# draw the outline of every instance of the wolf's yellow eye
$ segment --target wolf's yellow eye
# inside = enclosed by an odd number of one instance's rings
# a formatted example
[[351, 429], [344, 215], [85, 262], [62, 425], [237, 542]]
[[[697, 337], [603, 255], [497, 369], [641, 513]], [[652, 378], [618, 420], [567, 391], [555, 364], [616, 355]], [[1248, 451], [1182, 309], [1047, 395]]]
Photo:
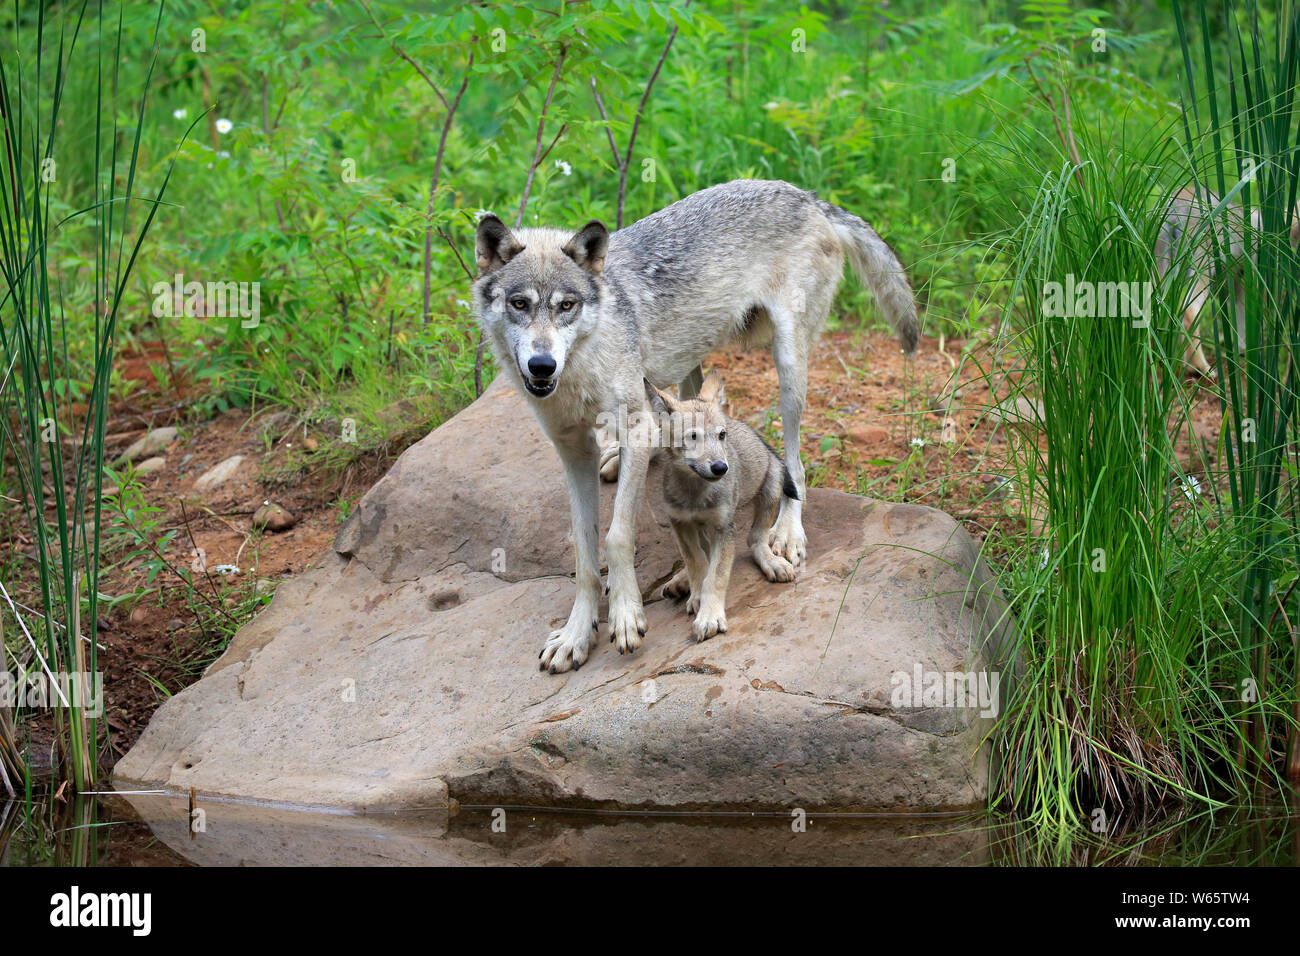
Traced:
[[515, 297], [510, 300], [510, 304], [512, 308], [522, 311], [527, 309], [528, 305], [528, 300], [522, 297]]
[[564, 300], [559, 305], [559, 311], [564, 312], [572, 311], [576, 304], [573, 300]]

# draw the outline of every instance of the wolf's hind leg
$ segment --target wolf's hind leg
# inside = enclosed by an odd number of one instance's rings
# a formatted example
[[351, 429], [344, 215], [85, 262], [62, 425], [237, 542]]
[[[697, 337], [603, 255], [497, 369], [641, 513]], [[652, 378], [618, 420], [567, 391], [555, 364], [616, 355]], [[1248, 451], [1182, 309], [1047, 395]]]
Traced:
[[802, 523], [802, 501], [806, 496], [805, 476], [800, 454], [800, 427], [806, 396], [808, 338], [804, 333], [806, 326], [790, 310], [769, 308], [774, 327], [773, 354], [778, 374], [785, 464], [799, 494], [799, 500], [787, 498], [781, 500], [779, 515], [771, 531], [770, 542], [772, 550], [796, 567], [803, 564], [806, 556], [806, 538]]
[[773, 552], [769, 543], [769, 536], [778, 513], [781, 497], [780, 474], [768, 477], [755, 500], [752, 525], [748, 537], [748, 544], [755, 561], [767, 580], [774, 582], [789, 582], [795, 579], [796, 569], [786, 558]]

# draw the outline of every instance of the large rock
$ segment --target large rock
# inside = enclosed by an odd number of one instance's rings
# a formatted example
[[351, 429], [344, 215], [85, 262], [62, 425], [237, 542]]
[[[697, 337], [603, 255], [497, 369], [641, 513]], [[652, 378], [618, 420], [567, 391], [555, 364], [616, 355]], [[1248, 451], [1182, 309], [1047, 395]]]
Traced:
[[[365, 498], [315, 568], [279, 588], [271, 605], [240, 632], [202, 680], [165, 703], [114, 773], [119, 781], [237, 799], [356, 809], [505, 804], [770, 810], [926, 810], [976, 805], [986, 797], [989, 719], [951, 699], [898, 699], [899, 686], [933, 685], [933, 675], [1001, 669], [998, 660], [1010, 632], [1005, 606], [967, 533], [940, 511], [812, 490], [805, 515], [809, 562], [795, 584], [769, 584], [740, 547], [728, 597], [729, 632], [697, 645], [681, 605], [649, 598], [647, 643], [632, 656], [617, 655], [605, 627], [582, 670], [555, 676], [537, 671], [536, 658], [545, 638], [566, 616], [574, 593], [567, 499], [558, 458], [518, 396], [498, 380], [481, 399], [407, 451]], [[638, 535], [638, 576], [647, 594], [670, 575], [676, 557], [652, 475]], [[602, 522], [608, 524], [612, 486], [602, 490]]]

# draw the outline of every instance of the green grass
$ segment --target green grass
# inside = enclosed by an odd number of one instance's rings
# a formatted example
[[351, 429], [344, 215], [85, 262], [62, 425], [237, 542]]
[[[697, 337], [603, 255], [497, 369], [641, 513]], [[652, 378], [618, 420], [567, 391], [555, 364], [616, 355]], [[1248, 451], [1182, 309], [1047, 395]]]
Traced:
[[[83, 636], [83, 621], [93, 636], [98, 607], [100, 500], [105, 422], [119, 311], [136, 258], [166, 190], [165, 174], [152, 201], [139, 200], [135, 175], [143, 129], [144, 93], [134, 102], [118, 83], [122, 33], [85, 3], [55, 10], [47, 24], [44, 4], [36, 14], [36, 32], [18, 36], [17, 56], [0, 67], [0, 97], [4, 124], [0, 160], [0, 264], [7, 290], [0, 308], [0, 349], [7, 385], [0, 393], [0, 476], [26, 505], [28, 532], [36, 546], [41, 605], [38, 614], [21, 613], [8, 596], [1, 611], [28, 641], [30, 667], [48, 674], [97, 672], [96, 642]], [[53, 710], [62, 773], [80, 791], [95, 784], [100, 744], [98, 723], [74, 696]], [[62, 239], [71, 236], [88, 258], [93, 298], [92, 320], [77, 324], [68, 322], [60, 258], [52, 254]], [[63, 123], [64, 95], [73, 63], [99, 77], [87, 139], [71, 143]], [[93, 180], [81, 207], [63, 215], [56, 200], [59, 161], [74, 155], [91, 158]], [[96, 56], [87, 58], [79, 45], [83, 32], [95, 35]], [[76, 381], [84, 410], [74, 414], [69, 383]], [[134, 128], [119, 126], [121, 115], [135, 116]], [[5, 740], [4, 755], [17, 749], [13, 740]], [[84, 366], [69, 357], [79, 347]], [[141, 86], [148, 90], [151, 65]], [[83, 137], [88, 119], [80, 116]]]

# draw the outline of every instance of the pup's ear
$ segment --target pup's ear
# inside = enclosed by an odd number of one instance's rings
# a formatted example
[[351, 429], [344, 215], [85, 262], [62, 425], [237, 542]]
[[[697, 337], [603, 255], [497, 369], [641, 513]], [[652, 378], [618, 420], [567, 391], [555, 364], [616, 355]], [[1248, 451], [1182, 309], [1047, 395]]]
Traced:
[[699, 400], [721, 406], [725, 400], [723, 381], [719, 372], [715, 369], [709, 372], [703, 380], [698, 396]]
[[659, 391], [648, 380], [643, 379], [646, 398], [652, 412], [659, 414], [671, 414], [675, 409], [675, 404], [671, 396]]
[[500, 218], [493, 214], [486, 214], [478, 223], [476, 235], [476, 260], [480, 276], [485, 276], [501, 268], [524, 250], [523, 246], [505, 225]]
[[589, 272], [599, 275], [603, 271], [609, 239], [608, 230], [602, 222], [595, 220], [588, 223], [575, 234], [561, 250], [578, 265]]

